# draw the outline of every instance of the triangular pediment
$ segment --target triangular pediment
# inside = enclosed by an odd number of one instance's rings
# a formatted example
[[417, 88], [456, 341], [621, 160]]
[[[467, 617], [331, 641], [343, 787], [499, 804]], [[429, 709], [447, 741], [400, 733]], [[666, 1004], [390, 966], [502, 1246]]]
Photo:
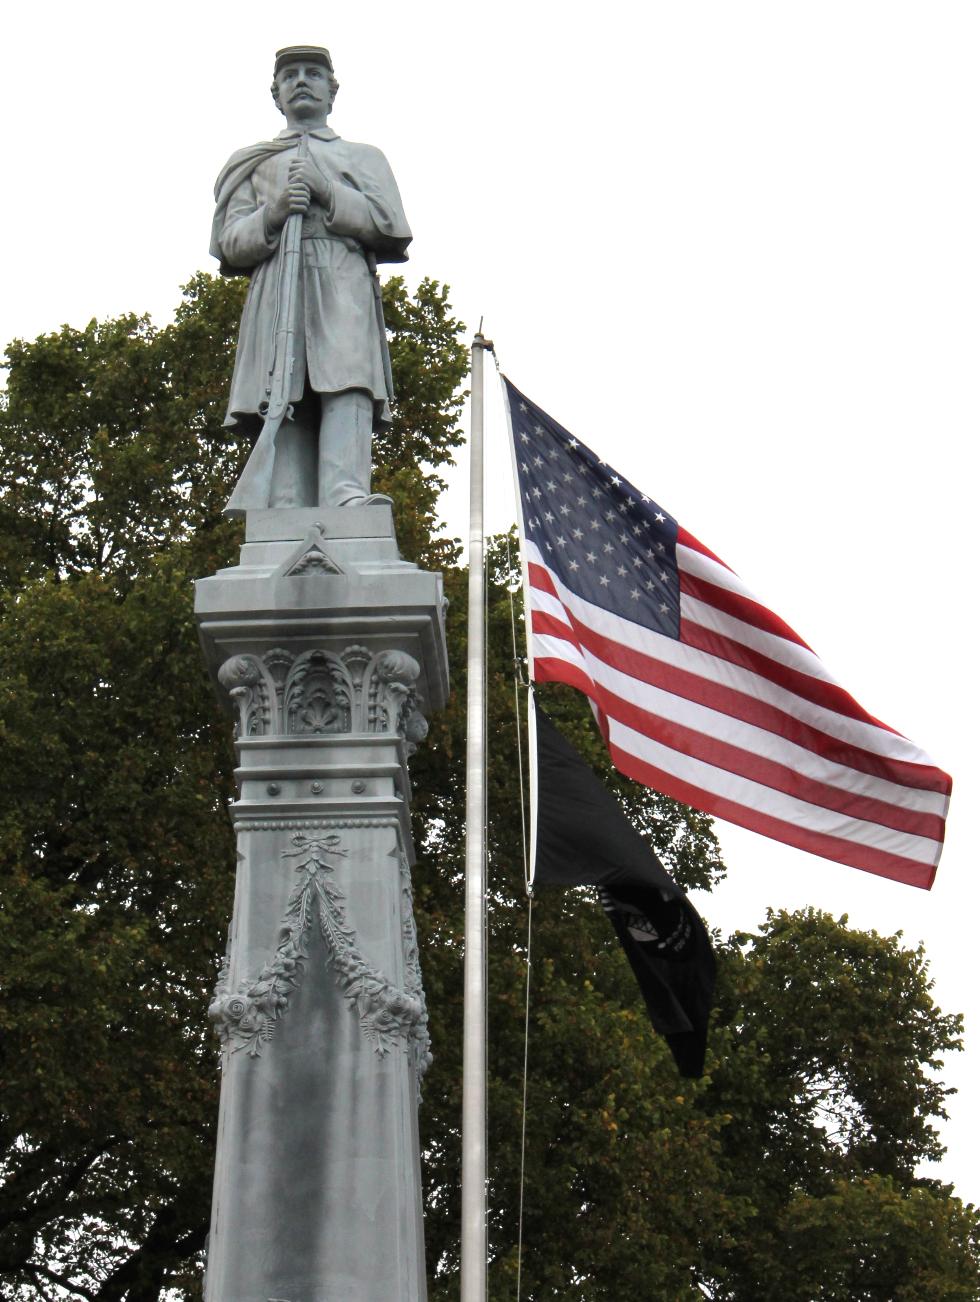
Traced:
[[279, 569], [279, 577], [304, 577], [328, 575], [340, 575], [344, 573], [343, 569], [330, 555], [326, 547], [321, 526], [317, 525], [310, 529], [297, 549]]

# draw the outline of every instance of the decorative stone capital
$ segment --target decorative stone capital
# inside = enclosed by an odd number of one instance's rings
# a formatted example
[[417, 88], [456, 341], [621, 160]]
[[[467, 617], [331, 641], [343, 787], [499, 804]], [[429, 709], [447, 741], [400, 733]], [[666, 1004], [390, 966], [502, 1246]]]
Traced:
[[218, 669], [217, 679], [238, 709], [237, 737], [276, 736], [308, 736], [357, 733], [385, 733], [401, 735], [412, 748], [427, 735], [427, 725], [421, 711], [415, 686], [421, 671], [419, 663], [408, 653], [395, 649], [372, 653], [368, 648], [355, 644], [338, 653], [329, 649], [310, 649], [297, 654], [278, 646], [260, 655], [242, 654], [229, 657]]

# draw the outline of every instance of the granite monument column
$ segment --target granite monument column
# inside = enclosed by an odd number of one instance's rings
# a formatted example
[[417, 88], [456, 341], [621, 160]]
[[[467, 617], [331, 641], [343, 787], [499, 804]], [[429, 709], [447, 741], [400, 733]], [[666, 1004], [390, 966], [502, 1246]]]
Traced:
[[239, 564], [197, 582], [195, 607], [206, 660], [236, 728], [238, 797], [232, 807], [238, 855], [235, 901], [226, 950], [209, 1012], [222, 1043], [222, 1083], [212, 1219], [205, 1286], [205, 1302], [419, 1302], [426, 1297], [417, 1114], [420, 1083], [429, 1059], [427, 1021], [412, 908], [409, 755], [426, 734], [425, 714], [444, 705], [448, 690], [441, 576], [421, 571], [398, 554], [391, 503], [370, 488], [370, 434], [390, 419], [391, 382], [375, 270], [378, 261], [402, 259], [410, 237], [392, 176], [379, 151], [342, 141], [325, 125], [337, 84], [328, 51], [307, 45], [278, 52], [272, 92], [288, 123], [279, 138], [235, 153], [219, 176], [213, 248], [227, 273], [250, 275], [227, 421], [256, 441], [228, 509], [246, 522]]

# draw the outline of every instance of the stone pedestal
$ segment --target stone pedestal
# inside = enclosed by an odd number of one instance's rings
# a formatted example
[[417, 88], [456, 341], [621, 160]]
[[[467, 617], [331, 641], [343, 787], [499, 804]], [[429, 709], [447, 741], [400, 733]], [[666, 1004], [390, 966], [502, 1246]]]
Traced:
[[228, 946], [210, 1012], [223, 1044], [219, 1133], [205, 1302], [420, 1302], [426, 1297], [417, 1116], [419, 1082], [429, 1060], [427, 1023], [412, 913], [408, 756], [426, 732], [425, 713], [444, 705], [448, 688], [441, 579], [399, 559], [388, 506], [249, 512], [240, 564], [196, 583], [196, 611], [205, 654], [218, 690], [236, 717], [239, 796], [231, 810], [237, 833], [238, 875]]

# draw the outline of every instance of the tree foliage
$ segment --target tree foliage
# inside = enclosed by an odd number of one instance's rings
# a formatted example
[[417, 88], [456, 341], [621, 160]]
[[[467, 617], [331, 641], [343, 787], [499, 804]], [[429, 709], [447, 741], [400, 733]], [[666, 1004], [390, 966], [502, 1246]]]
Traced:
[[[241, 298], [240, 284], [196, 276], [167, 328], [134, 315], [10, 344], [8, 388], [0, 406], [0, 734], [3, 742], [0, 790], [0, 1296], [15, 1299], [200, 1297], [200, 1257], [209, 1220], [218, 1055], [204, 1015], [231, 907], [235, 852], [225, 806], [233, 791], [231, 737], [204, 675], [192, 619], [192, 580], [233, 562], [240, 529], [219, 516], [244, 454], [221, 426]], [[589, 892], [542, 892], [534, 907], [522, 1298], [547, 1299], [953, 1299], [978, 1296], [978, 1217], [943, 1185], [916, 1177], [918, 1163], [941, 1152], [934, 1128], [946, 1095], [935, 1068], [959, 1044], [960, 1022], [934, 1008], [923, 952], [816, 912], [768, 915], [756, 933], [719, 941], [719, 996], [704, 1079], [680, 1082], [664, 1044], [650, 1030], [630, 972]], [[384, 287], [398, 400], [392, 431], [376, 440], [376, 486], [394, 496], [402, 554], [446, 573], [454, 696], [413, 761], [416, 905], [436, 1056], [421, 1111], [431, 1297], [437, 1302], [458, 1294], [465, 641], [465, 580], [455, 543], [438, 532], [437, 496], [457, 445], [466, 357], [444, 288], [425, 280], [413, 295], [397, 277]], [[490, 1297], [515, 1297], [527, 926], [514, 720], [513, 539], [499, 539], [489, 554], [488, 673], [490, 912]], [[709, 819], [617, 777], [576, 694], [553, 687], [548, 710], [618, 794], [630, 816], [685, 885], [708, 889], [724, 871]]]

